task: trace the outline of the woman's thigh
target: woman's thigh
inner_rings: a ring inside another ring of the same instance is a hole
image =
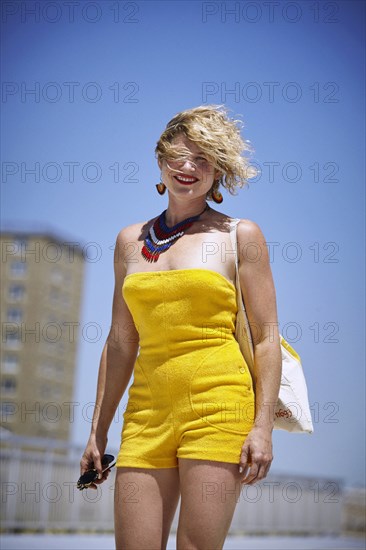
[[[160,469],[121,467],[117,469],[115,488],[115,537],[117,550],[144,550],[161,550],[165,548],[167,543],[171,526],[180,496],[179,485],[179,475],[178,468],[164,468]]]
[[[238,465],[234,464],[214,461],[179,458],[179,467],[181,494],[180,514],[177,535],[177,550],[195,549],[204,550],[222,549],[226,537],[232,521],[236,505],[239,500],[241,487]]]

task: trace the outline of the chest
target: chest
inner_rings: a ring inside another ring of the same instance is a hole
[[[210,230],[209,232],[201,231],[193,234],[187,233],[175,240],[171,246],[165,251],[161,252],[156,262],[148,262],[142,255],[142,250],[147,233],[145,233],[131,246],[128,254],[126,254],[127,268],[127,273],[131,273],[139,271],[162,271],[198,268],[208,269],[219,272],[230,281],[234,281],[235,277],[235,258],[229,232],[223,231]]]

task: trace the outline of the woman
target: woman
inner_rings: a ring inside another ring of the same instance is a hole
[[[178,502],[181,495],[177,549],[205,549],[222,548],[240,495],[241,483],[253,484],[266,477],[273,459],[272,451],[273,409],[279,393],[281,370],[281,353],[278,333],[275,291],[264,236],[256,223],[245,219],[239,221],[237,229],[239,276],[249,321],[256,329],[253,333],[256,375],[253,382],[234,335],[236,310],[235,265],[229,231],[233,219],[208,206],[207,200],[222,202],[220,183],[233,194],[237,185],[243,185],[254,171],[243,154],[249,148],[240,135],[239,121],[230,119],[224,106],[202,106],[179,113],[168,124],[157,144],[156,151],[162,182],[156,186],[160,194],[168,189],[168,208],[154,219],[124,227],[117,236],[115,252],[115,284],[111,330],[102,353],[98,381],[97,398],[90,438],[81,461],[81,474],[94,464],[101,473],[100,459],[106,449],[108,428],[134,371],[134,376],[125,413],[115,486],[115,525],[117,550],[165,549]],[[102,483],[108,474],[103,473],[95,484]]]

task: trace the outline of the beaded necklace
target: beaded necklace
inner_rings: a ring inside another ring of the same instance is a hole
[[[149,262],[156,262],[158,259],[160,254],[169,249],[179,238],[183,236],[185,232],[206,210],[210,208],[207,202],[204,210],[198,215],[185,219],[174,226],[170,228],[166,225],[166,220],[165,216],[167,210],[164,210],[155,221],[149,231],[147,236],[144,241],[144,245],[142,249],[141,253],[145,260]]]

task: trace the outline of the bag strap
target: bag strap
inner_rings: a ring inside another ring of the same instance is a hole
[[[237,289],[236,295],[238,311],[241,309],[245,310],[244,301],[242,300],[242,296],[239,275],[238,259],[237,240],[237,226],[240,221],[240,218],[233,218],[231,222],[230,235],[232,247],[234,251],[235,259],[235,269],[236,291]]]
[[[237,237],[237,226],[240,220],[239,218],[234,218],[231,222],[230,235],[232,246],[235,256],[235,270],[236,292],[237,310],[243,312],[243,327],[240,328],[246,332],[240,335],[240,329],[237,336],[241,341],[244,347],[243,352],[246,361],[252,373],[254,369],[254,352],[253,341],[250,326],[245,307],[244,298],[242,294],[239,275]]]

